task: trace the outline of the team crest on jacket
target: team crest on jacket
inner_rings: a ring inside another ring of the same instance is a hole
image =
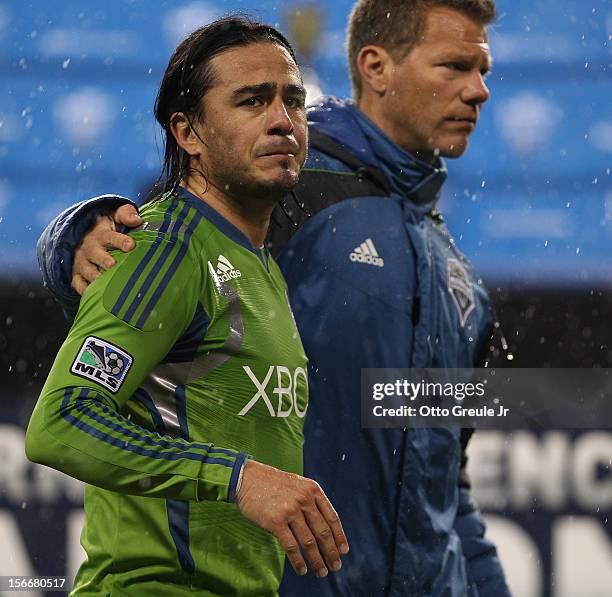
[[[447,262],[448,276],[448,289],[453,299],[453,301],[458,311],[461,327],[464,327],[469,315],[475,308],[475,301],[474,292],[468,276],[465,270],[458,260],[450,257]]]
[[[91,336],[85,339],[71,367],[71,372],[79,376],[96,382],[115,394],[120,388],[133,362],[133,358],[125,350],[98,338]]]

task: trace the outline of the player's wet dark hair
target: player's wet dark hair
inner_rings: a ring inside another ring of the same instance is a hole
[[[175,190],[190,169],[190,156],[177,144],[170,127],[170,119],[175,112],[183,112],[191,124],[195,118],[203,118],[201,98],[214,86],[216,81],[214,71],[211,67],[211,60],[225,50],[258,42],[269,42],[278,44],[286,49],[297,64],[293,49],[287,39],[273,27],[256,21],[241,15],[232,15],[217,20],[194,31],[177,47],[170,60],[161,82],[155,104],[155,116],[163,129],[165,150],[162,170],[157,187],[162,192]]]

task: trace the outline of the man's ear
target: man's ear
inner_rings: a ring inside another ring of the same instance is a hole
[[[189,155],[193,157],[199,155],[201,151],[201,141],[191,125],[190,121],[184,113],[180,112],[174,112],[170,119],[170,129],[178,145]]]
[[[390,55],[382,47],[372,45],[362,47],[357,57],[356,64],[361,76],[362,87],[361,85],[362,94],[367,88],[378,95],[384,95],[387,90],[389,81],[389,76],[394,63]]]

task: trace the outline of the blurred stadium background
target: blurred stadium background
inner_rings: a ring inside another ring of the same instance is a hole
[[[158,175],[161,144],[151,111],[156,89],[172,49],[192,28],[228,11],[240,10],[275,24],[288,34],[299,51],[311,99],[319,94],[350,95],[344,51],[344,29],[352,0],[146,2],[142,0],[109,0],[103,4],[65,0],[0,3],[0,294],[0,574],[72,575],[83,555],[79,546],[81,490],[79,483],[53,471],[26,463],[23,452],[23,431],[36,398],[67,327],[60,310],[41,285],[35,258],[35,242],[49,219],[74,201],[110,191],[137,198]],[[460,247],[472,259],[497,299],[499,314],[518,367],[612,367],[612,6],[608,0],[497,0],[500,17],[490,36],[495,66],[489,81],[492,94],[466,156],[450,165],[441,207]],[[472,443],[470,468],[476,497],[487,514],[490,532],[497,542],[512,588],[518,597],[600,597],[612,595],[612,435],[609,420],[599,430],[532,432],[481,432]]]

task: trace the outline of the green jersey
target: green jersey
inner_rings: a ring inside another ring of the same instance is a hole
[[[28,426],[26,449],[30,458],[85,481],[85,523],[81,541],[88,555],[77,576],[74,595],[216,595],[275,595],[282,577],[284,554],[275,538],[243,517],[233,502],[244,462],[247,456],[286,471],[302,474],[303,423],[307,405],[306,357],[292,315],[282,274],[265,249],[255,250],[241,232],[196,196],[184,190],[146,205],[141,212],[144,224],[132,234],[137,244],[133,252],[114,254],[118,264],[91,284],[83,296],[77,318],[59,352]]]

